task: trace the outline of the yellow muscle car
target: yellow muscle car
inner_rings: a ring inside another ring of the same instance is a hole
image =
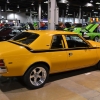
[[[5,77],[20,76],[22,76],[24,81],[26,85],[27,86],[32,89],[35,88],[39,88],[43,86],[46,82],[49,76],[49,74],[61,72],[71,70],[97,65],[98,68],[100,68],[100,43],[92,41],[92,40],[88,41],[83,38],[79,35],[75,33],[71,32],[61,31],[39,30],[41,31],[28,30],[28,31],[23,32],[20,34],[7,41],[0,42],[0,74]]]

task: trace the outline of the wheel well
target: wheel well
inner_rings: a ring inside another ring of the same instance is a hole
[[[45,62],[38,62],[34,63],[31,65],[29,67],[25,72],[24,75],[28,70],[28,69],[37,64],[42,64],[46,66],[47,66],[47,67],[50,71],[50,67],[49,64],[48,64]]]
[[[94,41],[95,39],[95,37],[98,37],[99,38],[98,34],[97,36],[94,37]]]
[[[100,37],[98,35],[94,37]]]

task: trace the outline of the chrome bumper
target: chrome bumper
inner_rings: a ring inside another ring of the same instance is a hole
[[[6,73],[7,71],[7,69],[5,68],[0,68],[0,74]]]

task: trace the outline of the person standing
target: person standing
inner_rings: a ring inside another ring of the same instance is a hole
[[[97,30],[97,32],[100,32],[100,25],[99,23]]]
[[[64,30],[64,28],[65,28],[63,23],[61,22],[60,22],[57,27],[56,30]]]

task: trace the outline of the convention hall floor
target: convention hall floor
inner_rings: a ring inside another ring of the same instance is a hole
[[[16,79],[11,80],[7,79],[7,80],[0,78],[0,100],[100,100],[100,71],[93,68],[87,68],[85,69],[84,69],[73,71],[66,72],[58,74],[50,75],[50,77],[48,81],[45,86],[39,89],[31,90],[29,90]]]

